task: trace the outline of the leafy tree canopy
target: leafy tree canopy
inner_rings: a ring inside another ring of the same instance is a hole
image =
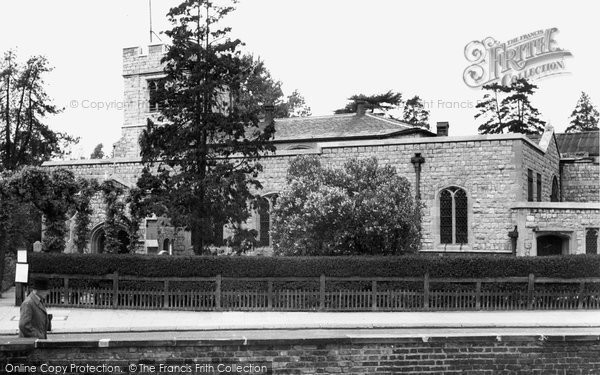
[[[103,159],[105,155],[103,149],[103,145],[104,144],[100,143],[94,149],[91,155],[90,154],[90,159]]]
[[[30,57],[24,64],[19,62],[14,51],[7,51],[0,63],[0,170],[14,170],[21,166],[28,165],[38,165],[56,156],[64,156],[64,151],[67,146],[77,142],[76,139],[65,134],[51,130],[44,121],[47,116],[59,113],[60,109],[53,105],[45,90],[43,78],[51,69],[46,58],[39,56]]]
[[[385,254],[389,255],[413,252],[418,249],[420,237],[420,205],[413,200],[410,189],[410,184],[406,178],[397,174],[396,170],[390,166],[379,166],[376,158],[362,160],[352,159],[345,164],[343,169],[334,169],[321,166],[318,157],[297,157],[290,164],[288,172],[287,185],[278,199],[273,212],[273,224],[272,235],[275,253],[281,255],[346,255],[355,254],[368,255]]]

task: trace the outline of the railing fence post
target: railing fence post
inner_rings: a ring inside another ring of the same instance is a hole
[[[112,276],[113,286],[113,308],[117,308],[118,306],[118,297],[119,281],[118,272],[114,272]]]
[[[372,310],[375,311],[378,309],[377,298],[377,280],[372,280]]]
[[[319,294],[320,298],[319,311],[324,311],[325,309],[325,283],[326,281],[325,276],[323,273],[320,277],[320,289]]]
[[[273,280],[269,278],[268,283],[267,302],[267,306],[270,311],[273,307]]]
[[[164,280],[164,284],[163,293],[164,296],[163,307],[170,308],[171,306],[169,295],[169,280]]]
[[[424,276],[424,303],[423,305],[424,309],[429,309],[430,289],[430,282],[429,277],[430,279],[429,273],[426,273]]]
[[[215,296],[215,310],[220,311],[222,306],[221,299],[222,292],[221,291],[222,278],[221,274],[218,274],[215,279],[216,283]]]
[[[534,290],[535,278],[534,274],[530,273],[528,277],[528,308],[529,310],[533,309],[534,299]]]
[[[585,282],[581,282],[580,284],[578,296],[578,303],[577,308],[579,309],[583,309],[583,305],[585,288]]]
[[[476,286],[476,310],[481,310],[481,289],[482,285],[481,281],[477,281]]]
[[[63,304],[67,306],[70,302],[69,282],[69,278],[68,277],[64,277],[63,285],[64,289],[64,300]],[[59,303],[60,305],[60,301],[56,301]]]

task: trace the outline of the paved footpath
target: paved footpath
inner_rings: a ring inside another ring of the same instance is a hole
[[[433,312],[205,312],[124,310],[102,309],[52,308],[47,310],[53,314],[53,335],[85,333],[120,332],[166,332],[236,330],[289,330],[306,329],[321,330],[344,329],[410,329],[414,333],[416,329],[444,330],[449,329],[485,329],[489,332],[500,329],[518,332],[533,329],[537,332],[561,329],[570,329],[584,334],[588,332],[598,334],[600,327],[600,310],[559,311],[505,311]],[[5,336],[15,335],[18,331],[19,308],[14,306],[14,289],[2,294],[0,301],[0,335]]]

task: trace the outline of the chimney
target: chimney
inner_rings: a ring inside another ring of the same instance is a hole
[[[366,111],[366,102],[361,100],[362,101],[358,101],[357,104],[356,116],[361,117],[359,116],[364,116]]]
[[[275,109],[274,105],[264,105],[265,118],[264,121],[267,124],[271,123],[274,119],[274,113]]]
[[[448,136],[449,123],[447,122],[437,122],[437,136]]]

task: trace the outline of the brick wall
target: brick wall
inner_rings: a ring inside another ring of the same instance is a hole
[[[103,342],[109,347],[99,347],[98,340],[62,341],[40,341],[36,350],[32,344],[5,343],[0,346],[0,364],[4,370],[18,364],[40,367],[44,363],[54,365],[72,365],[101,364],[119,366],[125,374],[133,363],[137,367],[136,374],[167,373],[158,371],[161,364],[173,366],[191,366],[191,373],[215,374],[224,372],[195,372],[195,366],[212,365],[216,370],[220,364],[250,363],[272,367],[272,374],[461,374],[477,375],[498,374],[508,375],[517,374],[600,374],[600,342],[598,336],[523,336],[409,337],[395,337],[391,336],[385,338],[369,337],[352,338],[282,339],[241,340],[236,339],[206,340],[167,340],[159,341],[113,340]],[[148,371],[141,371],[143,363]]]
[[[600,164],[599,162],[588,159],[586,160],[563,162],[561,163],[562,175],[562,198],[564,201],[585,202],[600,202]]]

